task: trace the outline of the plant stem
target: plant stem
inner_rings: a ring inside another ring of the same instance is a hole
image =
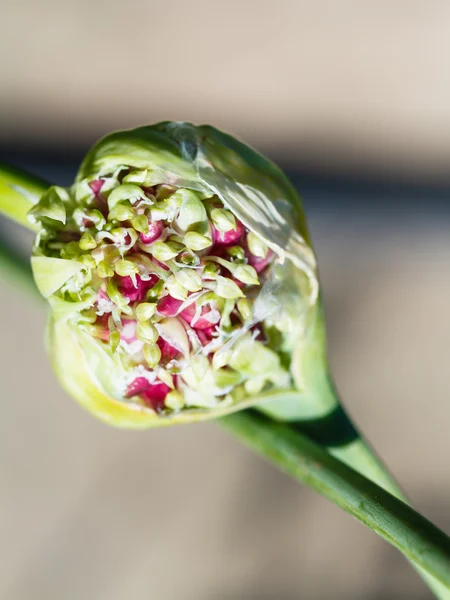
[[[221,424],[254,450],[267,458],[285,472],[300,482],[305,483],[355,517],[397,548],[415,564],[438,580],[446,589],[450,589],[450,538],[427,520],[401,501],[337,459],[307,437],[285,424],[275,423],[270,419],[253,411],[243,411],[220,419]]]
[[[407,498],[395,480],[362,435],[358,431],[345,411],[328,371],[327,348],[324,316],[320,301],[316,309],[310,313],[303,346],[300,351],[297,364],[294,354],[294,374],[299,389],[297,398],[289,397],[281,401],[261,403],[258,407],[263,413],[278,421],[286,423],[297,432],[305,434],[311,439],[327,449],[329,453],[359,472],[404,502],[408,502]],[[419,568],[415,567],[439,600],[450,600],[450,591]],[[299,371],[295,371],[296,363]]]
[[[27,218],[27,214],[31,207],[38,201],[40,197],[50,184],[39,178],[14,167],[0,163],[0,213],[15,221],[21,225],[29,229],[35,230],[38,228],[30,223]]]
[[[357,430],[355,426],[343,408],[335,388],[330,380],[323,380],[322,385],[318,386],[307,396],[303,395],[297,399],[298,411],[297,420],[295,414],[296,408],[291,398],[289,402],[289,412],[286,406],[281,410],[285,415],[289,413],[289,419],[285,420],[282,415],[278,415],[276,405],[258,407],[265,413],[276,420],[289,423],[289,427],[300,435],[303,434],[322,446],[332,455],[343,463],[354,469],[388,492],[404,502],[409,503],[408,499],[388,470],[365,439]],[[425,571],[413,563],[414,566],[436,596],[442,600],[450,600],[450,589],[444,586]],[[314,405],[320,416],[316,419],[312,418]],[[301,418],[306,411],[309,418]]]

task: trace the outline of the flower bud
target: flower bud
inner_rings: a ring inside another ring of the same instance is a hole
[[[86,157],[71,188],[49,188],[29,214],[40,226],[33,250],[32,266],[36,284],[52,308],[48,328],[48,349],[54,369],[64,388],[86,408],[105,421],[122,427],[147,427],[212,418],[254,404],[262,407],[280,397],[280,392],[298,390],[305,382],[305,353],[310,346],[305,331],[311,315],[317,313],[318,286],[315,261],[309,241],[300,201],[284,175],[270,162],[236,140],[212,128],[181,123],[164,123],[110,135],[99,142]]]

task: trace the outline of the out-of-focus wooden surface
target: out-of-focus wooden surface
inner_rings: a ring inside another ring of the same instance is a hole
[[[163,119],[173,119],[209,122],[238,134],[261,147],[275,149],[293,162],[300,159],[314,163],[393,170],[448,173],[450,142],[450,4],[443,0],[381,0],[377,2],[285,0],[274,2],[259,0],[216,2],[204,0],[129,1],[81,0],[74,2],[55,0],[3,0],[0,50],[3,58],[0,70],[0,140],[43,141],[65,143],[95,138],[107,131]]]
[[[2,406],[0,442],[0,565],[0,598],[6,600],[120,600],[124,598],[162,600],[282,600],[335,598],[345,600],[408,598],[422,600],[431,597],[404,559],[374,534],[311,491],[292,482],[246,450],[213,423],[143,433],[116,431],[96,422],[59,389],[43,352],[44,311],[4,281],[0,289]],[[332,365],[340,388],[353,415],[397,475],[421,511],[449,532],[450,446],[448,437],[450,374],[448,367],[450,277],[450,243],[444,224],[409,219],[408,227],[360,215],[345,221],[335,211],[312,214],[312,228],[319,255],[328,312]]]

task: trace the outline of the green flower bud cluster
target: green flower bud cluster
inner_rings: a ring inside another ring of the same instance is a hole
[[[114,171],[81,181],[68,190],[52,186],[29,215],[42,226],[36,240],[32,262],[36,283],[53,308],[55,321],[61,320],[75,331],[89,334],[109,358],[121,365],[123,375],[119,395],[121,401],[135,408],[163,415],[196,409],[230,405],[239,399],[272,387],[288,387],[290,375],[281,365],[279,355],[269,347],[263,324],[254,317],[254,304],[276,261],[276,255],[238,220],[215,194],[205,194],[191,189],[152,183],[150,172],[121,166]]]
[[[32,264],[36,284],[51,306],[47,347],[60,382],[79,402],[102,419],[123,427],[147,427],[214,417],[251,404],[278,391],[292,388],[299,371],[292,362],[304,314],[317,300],[314,254],[310,251],[298,198],[274,166],[246,147],[211,128],[196,128],[187,124],[166,123],[106,137],[86,156],[73,187],[51,187],[29,213],[29,218],[40,227],[35,242]]]

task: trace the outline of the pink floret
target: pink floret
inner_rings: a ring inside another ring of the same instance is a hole
[[[157,341],[157,345],[158,345],[161,351],[161,358],[162,362],[166,363],[170,361],[179,357],[181,353],[173,346],[168,342],[161,337],[159,337]]]
[[[156,275],[152,274],[148,280],[143,280],[140,276],[136,275],[136,287],[131,276],[120,277],[122,276],[117,276],[118,288],[121,294],[130,300],[130,302],[141,301],[145,299],[148,290],[152,288],[160,280]]]
[[[156,411],[164,408],[164,402],[167,395],[170,391],[170,387],[166,384],[158,380],[151,384],[145,377],[137,377],[128,387],[125,396],[129,398],[139,395],[145,403],[149,407]]]
[[[162,315],[167,317],[171,317],[176,316],[178,310],[182,304],[182,301],[176,299],[169,295],[167,295],[160,299],[157,305],[157,312]]]
[[[212,315],[212,312],[210,308],[206,306],[202,307],[201,313],[199,318],[193,323],[194,318],[196,313],[196,307],[194,303],[192,303],[183,310],[180,314],[185,321],[194,329],[198,329],[202,330],[209,329],[214,324],[211,319]],[[220,316],[216,321],[217,323],[220,318]]]
[[[150,384],[150,387],[142,394],[142,398],[145,403],[155,411],[160,410],[164,408],[164,402],[167,395],[170,391],[170,387],[164,383],[157,380],[154,384]]]
[[[244,231],[244,226],[240,221],[236,219],[236,229],[232,229],[226,232],[222,232],[217,229],[213,226],[213,235],[214,243],[221,245],[229,245],[236,244],[240,239]]]
[[[88,184],[90,188],[96,197],[99,194],[104,183],[104,180],[100,179],[96,180],[94,180],[88,183]]]
[[[210,326],[209,328],[205,329],[201,329],[197,330],[197,335],[199,339],[202,346],[204,346],[211,342],[214,337],[216,330],[215,326]]]
[[[164,229],[162,221],[149,221],[148,228],[148,233],[140,233],[140,237],[141,241],[145,244],[149,244],[157,240],[161,235]]]
[[[255,268],[258,273],[262,272],[268,265],[271,261],[273,257],[273,253],[272,250],[268,250],[266,257],[264,258],[257,257],[249,253],[248,256],[248,264]]]
[[[130,398],[134,396],[139,395],[143,393],[148,389],[151,384],[145,377],[138,377],[132,381],[128,386],[124,397]]]

